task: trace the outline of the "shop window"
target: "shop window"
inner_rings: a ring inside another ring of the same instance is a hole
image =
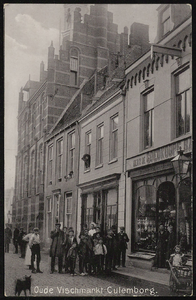
[[[101,124],[97,126],[97,151],[96,164],[99,165],[103,163],[103,146],[104,130],[104,126],[105,125]]]
[[[62,179],[62,166],[63,150],[63,140],[61,139],[62,140],[58,140],[57,143],[57,177],[58,181],[61,181]]]
[[[134,246],[135,250],[142,250],[155,251],[156,241],[156,190],[154,186],[150,185],[144,185],[137,189],[136,193],[135,204],[135,209],[133,210],[134,216],[133,226],[134,228]]]
[[[48,183],[51,184],[52,184],[52,172],[53,156],[53,145],[50,145],[48,148]]]
[[[112,117],[110,121],[111,125],[110,142],[110,160],[115,159],[113,158],[117,158],[118,154],[118,122],[119,120],[118,115],[114,115],[116,116]]]
[[[190,132],[190,125],[191,105],[191,98],[190,85],[191,87],[190,78],[190,69],[188,68],[182,72],[181,73],[176,75],[175,79],[176,85],[176,136],[178,137],[189,132]]]
[[[74,173],[74,167],[75,151],[75,132],[73,132],[68,135],[68,149],[69,147],[68,152],[68,174],[70,174],[70,172]]]
[[[148,148],[152,146],[153,146],[154,140],[154,90],[152,90],[148,93],[143,95],[144,101],[144,149]]]
[[[170,7],[169,7],[163,12],[162,17],[162,21],[163,35],[164,35],[170,31]]]

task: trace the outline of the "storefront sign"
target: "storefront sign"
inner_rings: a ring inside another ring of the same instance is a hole
[[[178,154],[178,152],[177,151],[181,149],[184,150],[184,154],[188,153],[192,151],[192,143],[191,138],[187,138],[187,139],[176,142],[157,149],[152,151],[147,152],[144,154],[127,160],[127,170],[128,170],[136,168],[161,161],[171,158],[172,158]]]

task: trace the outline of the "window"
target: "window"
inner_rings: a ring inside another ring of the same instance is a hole
[[[104,126],[105,125],[102,124],[98,125],[97,130],[97,165],[99,165],[103,163],[103,146],[104,130]]]
[[[50,213],[52,209],[52,207],[51,198],[47,198],[47,212]]]
[[[34,187],[34,179],[35,165],[35,155],[34,150],[31,154],[31,167],[30,182],[30,192],[32,192],[32,190]]]
[[[72,210],[72,194],[70,193],[68,194],[66,194],[65,197],[65,225],[63,225],[69,228],[71,226]]]
[[[90,131],[86,133],[85,136],[85,154],[89,154],[88,155],[84,162],[85,162],[85,170],[89,169],[90,167],[91,146],[91,135],[92,137],[91,131]]]
[[[68,144],[69,149],[68,154],[68,173],[73,172],[74,170],[74,165],[75,149],[75,132],[73,132],[68,135],[69,142],[68,140]]]
[[[52,182],[52,170],[53,154],[53,145],[51,145],[50,147],[49,145],[48,152],[48,183],[51,184]]]
[[[162,17],[163,35],[164,35],[168,32],[170,31],[170,7],[169,7],[163,12]]]
[[[144,148],[147,148],[152,146],[154,141],[154,90],[144,95]]]
[[[35,135],[36,129],[36,104],[35,102],[33,106],[32,117],[32,139]]]
[[[72,49],[71,51],[70,62],[70,85],[77,85],[78,83],[78,51],[76,49]]]
[[[110,145],[110,160],[113,160],[111,159],[117,158],[118,154],[118,123],[119,119],[117,114],[116,116],[112,117],[111,120],[111,128]]]
[[[38,160],[37,176],[37,190],[39,193],[39,187],[42,183],[43,185],[43,147],[42,143],[39,147]]]
[[[25,198],[25,193],[27,193],[27,182],[28,176],[27,178],[28,174],[28,167],[27,160],[27,156],[25,156],[24,161],[24,176],[23,191],[23,195]]]
[[[59,181],[62,179],[62,166],[63,150],[63,140],[59,140],[58,142],[57,140],[57,177]]]
[[[189,68],[188,68],[176,76],[175,80],[176,82],[176,115],[176,136],[178,137],[189,132],[190,132],[190,125],[191,105],[191,100],[190,85],[191,85],[190,81]]]

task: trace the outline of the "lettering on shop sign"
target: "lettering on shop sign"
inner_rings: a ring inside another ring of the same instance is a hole
[[[184,150],[184,154],[191,151],[192,149],[192,145],[191,138],[188,138],[188,139],[177,142],[160,148],[152,151],[150,151],[136,158],[129,159],[127,162],[127,170],[130,169],[136,168],[141,166],[146,165],[160,161],[167,160],[165,159],[172,158],[178,154],[178,152],[177,151],[181,149]]]

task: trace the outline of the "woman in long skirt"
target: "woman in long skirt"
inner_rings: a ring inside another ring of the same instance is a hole
[[[27,242],[26,249],[25,260],[24,264],[25,262],[25,265],[29,266],[29,269],[31,269],[31,250],[29,246],[29,241],[31,237],[32,233],[33,235],[33,230],[31,227],[29,230],[29,233],[23,237],[23,240]]]

